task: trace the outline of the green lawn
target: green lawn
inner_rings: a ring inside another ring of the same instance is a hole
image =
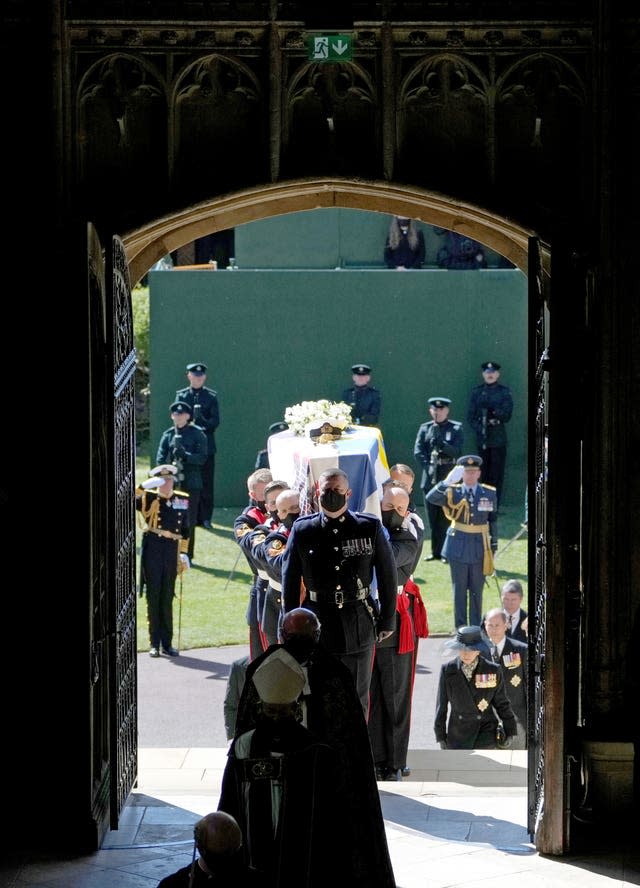
[[[177,596],[174,605],[174,645],[184,649],[248,643],[248,629],[245,618],[251,575],[246,561],[233,537],[233,522],[245,504],[230,508],[221,508],[214,511],[213,532],[197,529],[193,567],[176,584]],[[430,634],[448,634],[453,627],[451,586],[449,567],[439,562],[425,562],[421,559],[414,577],[421,590],[428,614]],[[527,589],[527,534],[523,533],[496,562],[498,580],[500,585],[510,578],[519,579]],[[504,546],[519,530],[523,514],[522,509],[503,508],[499,522],[500,547]],[[138,651],[145,651],[149,648],[145,599],[138,599]],[[496,581],[490,577],[485,589],[484,609],[498,605],[500,601]],[[136,473],[139,480],[147,476],[148,462],[139,459]],[[137,547],[139,555],[140,531],[137,532]],[[423,553],[429,552],[428,538]]]

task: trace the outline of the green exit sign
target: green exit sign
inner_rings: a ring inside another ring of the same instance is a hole
[[[325,62],[348,61],[352,60],[353,46],[353,41],[351,35],[337,34],[330,35],[316,35],[308,36],[307,40],[308,52],[308,61]]]

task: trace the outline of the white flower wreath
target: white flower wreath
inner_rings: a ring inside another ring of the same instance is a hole
[[[286,408],[284,419],[292,431],[298,435],[305,435],[310,425],[319,425],[325,422],[338,429],[343,430],[351,424],[351,407],[343,402],[332,402],[327,399],[321,399],[317,401],[304,401]]]

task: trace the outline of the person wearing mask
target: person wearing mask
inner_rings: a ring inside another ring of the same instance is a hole
[[[283,604],[285,613],[301,605],[316,612],[322,624],[322,640],[326,647],[350,669],[366,719],[368,714],[371,665],[376,641],[382,641],[394,632],[397,589],[396,569],[392,549],[380,520],[371,514],[350,511],[347,504],[351,491],[347,474],[339,468],[330,468],[321,473],[318,482],[321,512],[300,517],[294,524],[287,544],[283,561]],[[378,588],[374,595],[374,570]]]
[[[260,633],[260,624],[258,610],[258,599],[266,588],[269,579],[260,577],[256,566],[250,558],[250,552],[243,543],[244,538],[258,526],[266,523],[270,516],[266,510],[265,497],[265,488],[273,480],[271,471],[267,469],[257,469],[247,477],[247,484],[249,503],[234,520],[234,538],[243,551],[252,573],[252,578],[246,615],[247,623],[249,627],[249,641],[250,657],[253,661],[264,649]]]
[[[371,679],[368,727],[378,779],[397,781],[402,779],[402,771],[406,767],[411,718],[411,706],[414,676],[416,633],[413,619],[415,595],[405,591],[405,583],[411,578],[422,549],[423,534],[411,519],[409,511],[409,495],[404,488],[392,484],[385,487],[381,503],[382,523],[388,532],[397,570],[396,628],[393,634],[376,645]]]
[[[247,732],[256,727],[260,706],[260,697],[252,678],[261,665],[281,650],[285,650],[302,667],[306,681],[297,701],[300,721],[317,739],[331,747],[336,753],[338,768],[332,779],[344,790],[343,801],[350,859],[354,866],[353,872],[344,872],[358,888],[396,888],[394,879],[365,717],[349,670],[339,659],[328,651],[321,640],[321,624],[314,611],[299,607],[284,613],[279,629],[279,642],[271,646],[247,667],[246,679],[238,708],[236,734]]]

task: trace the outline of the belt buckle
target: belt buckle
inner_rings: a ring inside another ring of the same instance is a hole
[[[342,591],[336,591],[335,594],[335,602],[339,609],[343,607],[344,599],[344,595]]]

